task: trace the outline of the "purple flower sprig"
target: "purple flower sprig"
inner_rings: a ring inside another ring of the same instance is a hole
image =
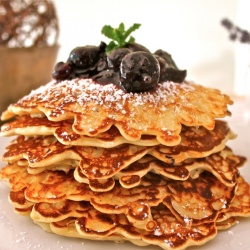
[[[228,30],[229,34],[229,36],[230,40],[235,41],[239,41],[241,43],[250,43],[250,35],[249,31],[242,29],[239,27],[233,24],[233,22],[226,18],[223,18],[221,22],[222,26],[226,28]]]

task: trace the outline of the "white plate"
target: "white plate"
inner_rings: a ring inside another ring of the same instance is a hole
[[[18,215],[14,213],[12,208],[8,201],[9,189],[5,182],[0,182],[0,250],[25,250],[30,249],[43,250],[53,250],[57,249],[68,250],[98,250],[102,249],[117,250],[143,250],[159,250],[160,248],[151,246],[147,247],[138,247],[129,243],[117,244],[110,242],[97,242],[85,240],[66,238],[44,232],[41,228],[33,224],[27,217]],[[237,139],[230,141],[228,145],[233,148],[234,152],[248,157],[249,161],[241,170],[242,174],[250,184],[250,137],[249,133],[250,129],[250,107],[249,102],[238,100],[232,108],[233,116],[227,119],[231,127],[238,135]],[[188,249],[203,250],[236,250],[234,249],[250,250],[250,219],[241,219],[237,225],[226,231],[219,232],[216,238],[205,245],[201,247],[192,247]],[[9,140],[8,138],[0,138],[0,154],[2,154]],[[1,162],[0,167],[5,166]]]

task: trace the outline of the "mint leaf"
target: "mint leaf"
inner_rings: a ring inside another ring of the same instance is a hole
[[[102,27],[101,33],[107,37],[112,40],[107,46],[106,48],[106,52],[109,53],[113,50],[119,48],[125,47],[126,45],[127,44],[135,41],[135,38],[131,36],[130,35],[130,34],[141,26],[141,24],[136,23],[134,24],[126,30],[125,29],[124,23],[120,23],[118,27],[119,28],[114,28],[109,25],[106,25]]]
[[[124,23],[120,23],[119,27],[118,28],[122,33],[126,30],[125,29]]]
[[[114,29],[109,25],[107,25],[103,27],[101,33],[102,31],[102,35],[103,34],[108,37],[108,38],[113,39],[114,36],[113,31]]]
[[[134,24],[132,24],[134,25],[130,27],[124,34],[124,38],[126,39],[130,34],[141,26],[141,24],[136,24],[138,23]]]
[[[109,53],[114,49],[118,46],[117,45],[114,41],[111,41],[106,47],[106,52]]]
[[[131,36],[129,39],[128,43],[132,43],[135,42],[135,38]]]

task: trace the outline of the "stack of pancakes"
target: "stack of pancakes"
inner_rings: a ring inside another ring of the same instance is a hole
[[[239,173],[238,168],[244,164],[245,158],[234,154],[227,145],[227,141],[236,137],[224,120],[218,120],[230,114],[228,107],[232,102],[229,97],[216,90],[187,82],[182,83],[166,82],[158,84],[154,91],[139,93],[126,93],[116,85],[111,84],[101,85],[89,79],[74,79],[60,82],[52,81],[29,94],[10,106],[2,115],[2,120],[7,121],[2,127],[1,132],[2,136],[16,136],[6,148],[3,158],[9,164],[1,170],[0,177],[8,182],[11,188],[9,198],[16,212],[27,215],[45,230],[60,235],[96,240],[111,240],[116,242],[129,241],[137,245],[157,245],[164,249],[183,249],[192,245],[201,245],[215,237],[218,230],[226,229],[234,225],[238,216],[246,217],[250,215],[250,187]]]

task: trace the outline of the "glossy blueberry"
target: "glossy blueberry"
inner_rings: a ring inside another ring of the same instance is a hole
[[[160,74],[160,68],[158,60],[150,53],[145,52],[141,51],[136,51],[138,52],[133,52],[126,55],[123,59],[121,63],[120,70],[120,79],[122,87],[128,92],[138,92],[152,90],[158,82]]]
[[[171,54],[170,54],[167,52],[163,50],[160,49],[158,50],[153,54],[159,56],[164,59],[165,59],[165,60],[168,65],[168,67],[172,67],[177,69],[177,65],[176,64],[172,58]]]
[[[157,50],[154,54],[159,63],[160,67],[160,82],[169,81],[171,81],[179,83],[183,82],[186,77],[187,71],[185,70],[179,70],[172,58],[170,54],[162,50]]]
[[[126,45],[125,47],[129,49],[133,52],[140,51],[142,51],[150,53],[150,52],[147,48],[140,44],[135,42],[131,43],[126,44]]]
[[[127,54],[133,52],[130,49],[126,48],[121,48],[114,50],[108,55],[107,60],[108,66],[109,68],[115,70],[113,71],[118,71],[120,67],[121,62],[122,60]]]
[[[57,80],[63,80],[70,79],[73,72],[73,67],[67,63],[62,62],[58,62],[55,66],[53,71],[52,73],[52,77]]]
[[[98,58],[98,47],[94,46],[85,46],[83,47],[77,47],[72,50],[69,56],[69,57],[68,61],[73,65],[80,68],[88,68],[95,64]]]
[[[105,70],[93,76],[92,75],[92,79],[101,84],[107,84],[112,83],[119,86],[119,73],[112,70]]]
[[[88,68],[93,66],[98,61],[99,47],[95,46],[85,46],[83,47],[77,47],[71,51],[68,61],[75,66],[81,68]]]

